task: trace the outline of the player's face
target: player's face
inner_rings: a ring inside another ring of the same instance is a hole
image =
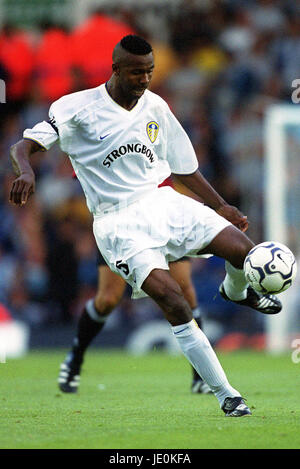
[[[154,67],[154,63],[153,54],[151,53],[144,56],[141,56],[130,54],[126,62],[119,66],[119,83],[122,89],[123,93],[129,97],[133,98],[138,99],[142,96],[145,90],[149,87],[151,80]]]

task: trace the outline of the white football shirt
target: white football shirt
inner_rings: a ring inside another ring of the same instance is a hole
[[[128,111],[116,103],[108,93],[104,83],[98,87],[74,93],[64,96],[52,104],[49,111],[49,122],[44,121],[24,131],[23,137],[34,140],[47,150],[55,143],[59,142],[61,149],[68,154],[75,172],[86,196],[88,209],[94,214],[100,215],[109,211],[129,204],[148,194],[172,173],[179,174],[191,174],[197,170],[198,164],[194,150],[188,136],[163,99],[147,89],[133,109]]]

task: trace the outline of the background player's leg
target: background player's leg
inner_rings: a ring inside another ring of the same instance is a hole
[[[170,322],[174,334],[183,353],[192,365],[208,384],[217,398],[221,407],[227,397],[232,398],[240,396],[239,392],[234,389],[229,383],[223,370],[208,340],[204,334],[193,319],[191,310],[177,282],[173,279],[167,270],[157,269],[153,269],[144,282],[142,288],[162,309],[166,318]]]
[[[192,309],[193,317],[201,330],[203,330],[203,322],[201,313],[201,309],[198,305],[196,291],[193,284],[192,279],[192,266],[190,258],[184,258],[174,262],[169,263],[170,273],[172,277],[179,285],[185,298],[188,302],[191,309]],[[192,367],[192,381],[191,390],[193,393],[206,394],[211,392],[209,387],[203,380],[194,367]]]
[[[74,344],[73,351],[75,351],[83,356],[85,351],[91,342],[103,327],[108,316],[119,303],[123,296],[126,286],[126,282],[118,275],[110,270],[110,268],[106,265],[102,265],[98,267],[98,288],[94,299],[89,300],[86,304],[83,312],[79,320],[77,334],[74,340]]]
[[[59,387],[64,392],[76,392],[79,385],[79,379],[81,367],[84,359],[84,355],[89,345],[102,329],[108,316],[119,303],[124,293],[126,286],[126,282],[119,276],[115,273],[111,271],[107,264],[98,266],[98,286],[95,298],[88,301],[78,321],[77,332],[73,341],[73,346],[66,359],[62,365],[59,377]]]
[[[170,262],[169,267],[170,273],[173,279],[179,284],[183,294],[185,298],[189,304],[191,309],[196,309],[197,305],[197,299],[196,292],[194,286],[192,282],[191,261],[189,258],[184,258],[174,262]]]

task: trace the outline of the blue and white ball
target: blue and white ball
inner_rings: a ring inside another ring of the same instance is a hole
[[[278,242],[264,242],[255,246],[248,254],[244,262],[244,269],[247,280],[252,288],[257,291],[263,293],[280,293],[288,289],[292,284],[297,272],[297,266],[295,258],[290,249],[284,245]]]

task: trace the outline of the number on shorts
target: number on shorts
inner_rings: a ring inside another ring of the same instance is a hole
[[[122,260],[118,260],[117,262],[116,260],[116,266],[120,271],[121,269],[126,276],[129,274],[129,269],[128,264],[124,263],[122,263]]]

